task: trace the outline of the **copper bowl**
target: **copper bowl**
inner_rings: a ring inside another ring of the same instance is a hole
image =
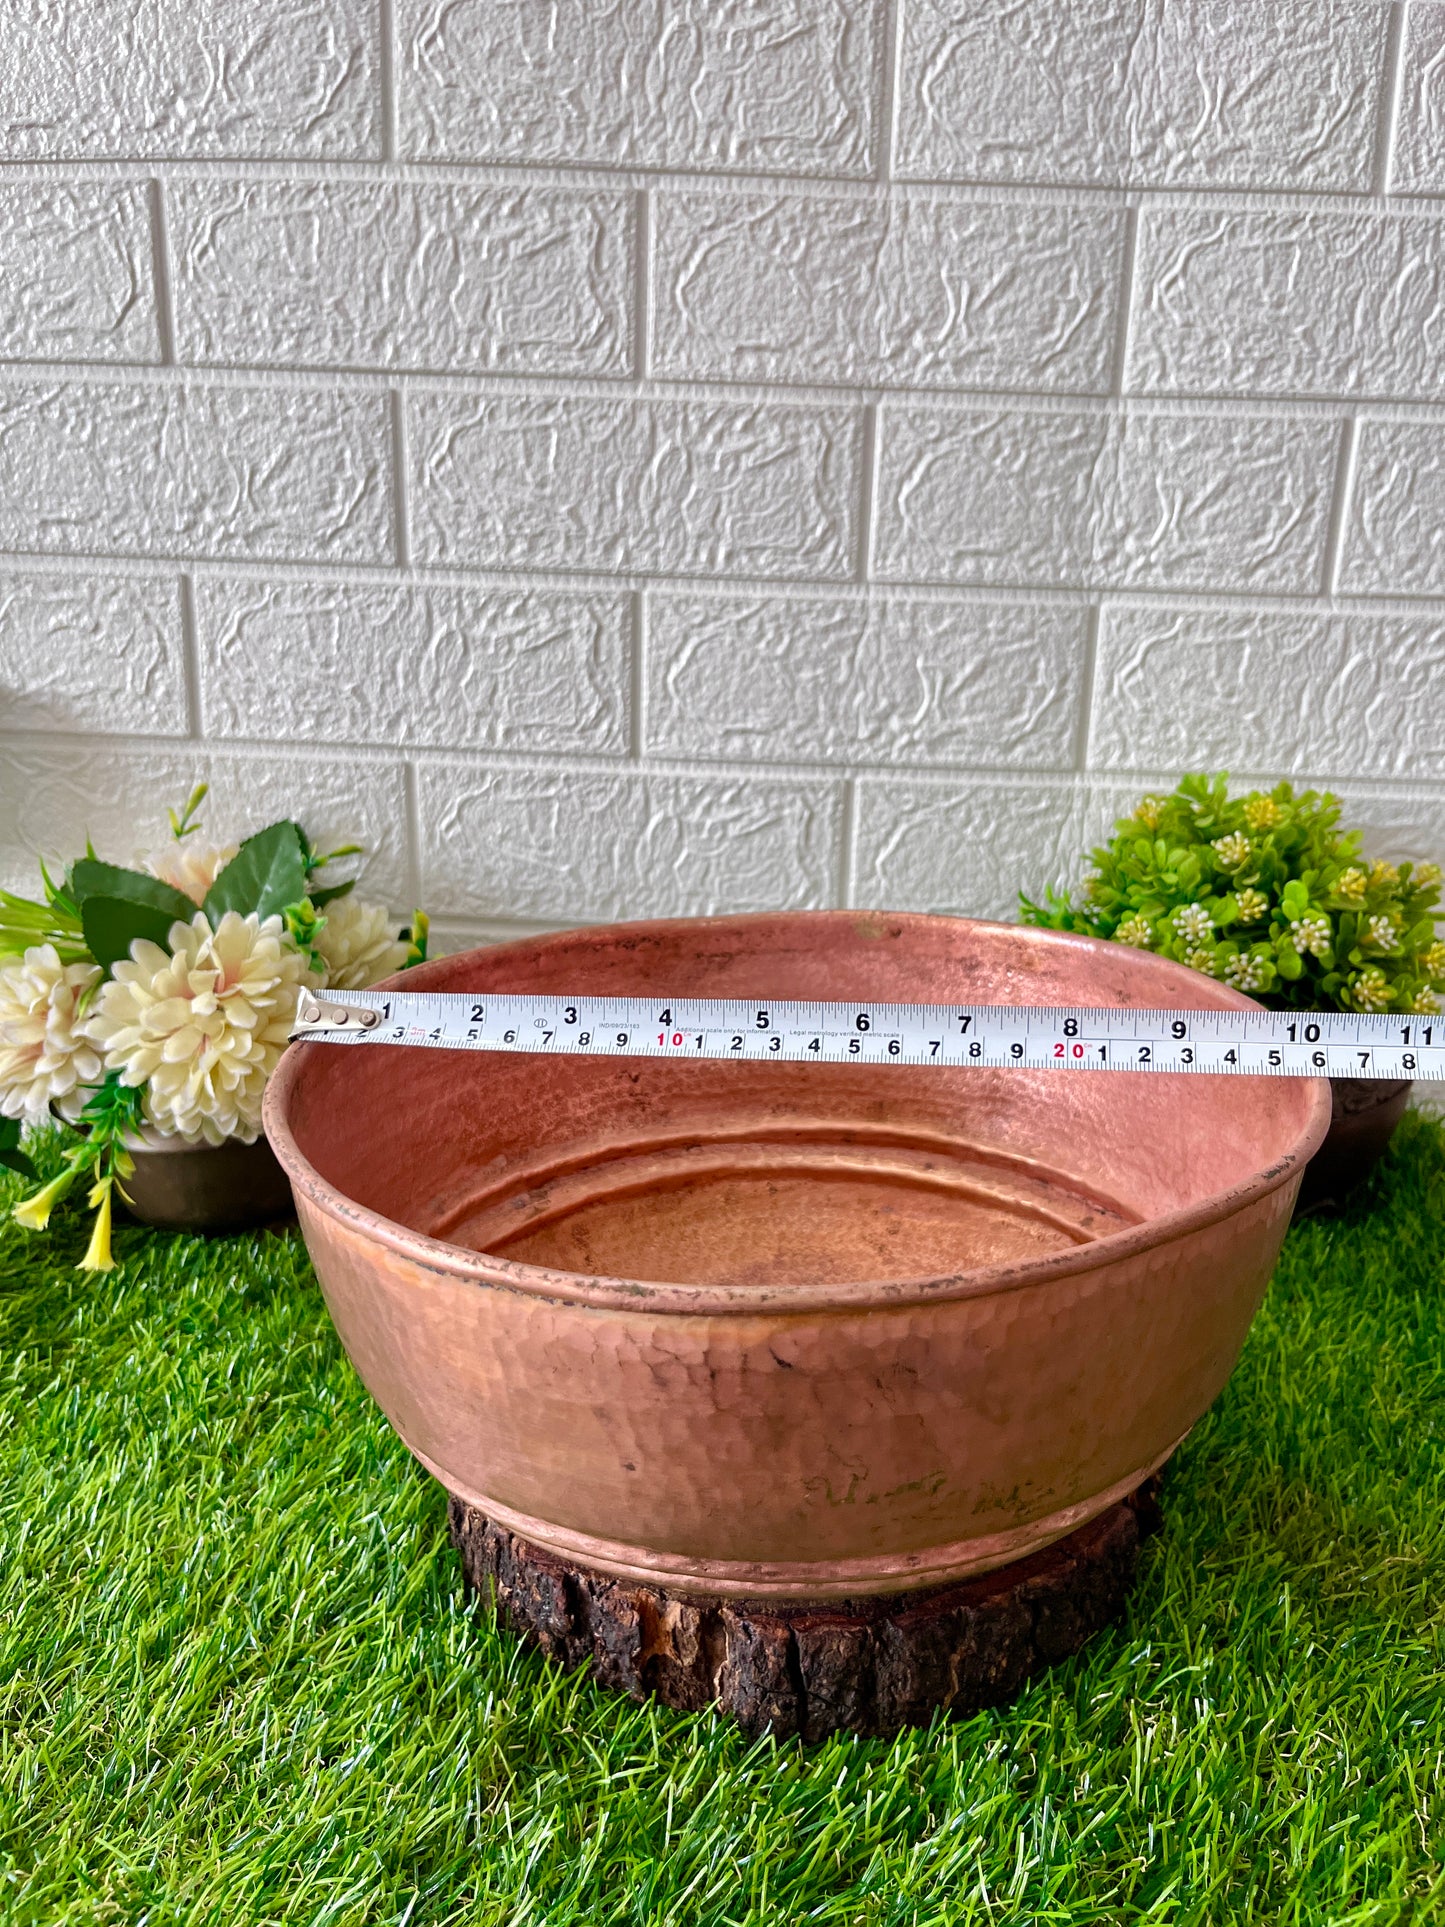
[[[1127,1493],[1167,1458],[1224,1385],[1269,1278],[1305,1166],[1331,1117],[1326,1081],[518,1057],[308,1043],[290,1048],[266,1095],[266,1121],[337,1329],[363,1380],[413,1453],[444,1485],[517,1534],[573,1563],[683,1591],[813,1600],[935,1586],[1007,1563],[1069,1532]],[[1191,971],[1126,948],[1037,929],[929,917],[810,913],[635,924],[584,930],[438,959],[401,979],[409,989],[898,1001],[1231,1007],[1249,1001]]]

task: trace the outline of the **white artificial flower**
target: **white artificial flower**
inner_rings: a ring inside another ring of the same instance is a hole
[[[53,944],[32,947],[0,968],[0,1115],[38,1123],[53,1107],[60,1116],[74,1120],[88,1095],[83,1087],[102,1078],[101,1059],[76,1017],[80,999],[103,974],[98,966],[87,961],[63,965]]]
[[[162,1133],[217,1144],[232,1136],[248,1143],[259,1135],[263,1089],[286,1044],[300,986],[308,977],[307,959],[286,938],[279,918],[259,919],[228,911],[213,932],[204,914],[171,926],[169,952],[142,938],[132,945],[132,960],[117,962],[87,1029],[104,1048],[106,1069],[118,1071],[124,1084],[145,1087],[144,1115]]]
[[[1322,956],[1330,949],[1331,933],[1328,918],[1321,915],[1312,915],[1290,921],[1290,931],[1297,953]]]
[[[1251,847],[1248,837],[1241,832],[1235,832],[1213,841],[1212,846],[1222,864],[1229,869],[1238,869],[1247,861],[1251,853]]]
[[[1387,951],[1395,948],[1396,934],[1394,922],[1390,916],[1381,914],[1369,917],[1366,922],[1365,939],[1374,946]]]
[[[1257,922],[1264,916],[1269,908],[1269,899],[1265,893],[1257,889],[1246,888],[1240,890],[1237,897],[1237,903],[1240,920],[1245,923]]]
[[[1210,975],[1215,975],[1215,958],[1211,951],[1201,948],[1192,948],[1186,951],[1183,961],[1189,967]]]
[[[1249,953],[1236,953],[1226,959],[1224,971],[1225,979],[1239,989],[1247,992],[1265,989],[1265,980],[1262,960]]]
[[[1209,912],[1200,904],[1192,903],[1175,910],[1172,920],[1176,932],[1181,939],[1190,945],[1197,946],[1209,941],[1213,935],[1213,924]]]
[[[142,856],[139,861],[149,874],[168,883],[200,906],[219,872],[238,852],[240,845],[232,843],[217,847],[189,839],[174,840]]]
[[[1388,982],[1382,971],[1375,966],[1367,966],[1358,973],[1351,987],[1352,999],[1360,1010],[1376,1011],[1388,1008],[1390,995]]]
[[[326,963],[326,985],[338,989],[361,990],[404,967],[409,953],[408,945],[399,939],[399,926],[389,918],[384,906],[361,901],[350,895],[328,903],[323,909],[324,922],[315,940],[315,948]]]
[[[1281,807],[1274,799],[1267,796],[1254,796],[1247,799],[1244,805],[1245,820],[1251,830],[1259,833],[1276,827],[1282,819],[1284,813]]]
[[[1411,1006],[1412,1011],[1421,1014],[1437,1014],[1442,1008],[1442,1001],[1439,995],[1428,987],[1423,987],[1415,994]]]
[[[1131,914],[1120,922],[1114,934],[1115,940],[1130,946],[1148,949],[1152,943],[1152,929],[1148,919],[1137,914]]]

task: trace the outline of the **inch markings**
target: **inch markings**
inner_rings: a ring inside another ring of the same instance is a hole
[[[1445,1078],[1445,1018],[1391,1013],[1305,1013],[1256,1010],[1177,1010],[988,1005],[868,1004],[442,993],[305,991],[300,1000],[292,1037],[361,1047],[378,1045],[557,1055],[892,1065],[937,1068],[1017,1068],[1079,1071],[1413,1079]]]

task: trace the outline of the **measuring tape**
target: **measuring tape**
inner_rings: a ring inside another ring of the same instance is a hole
[[[381,1045],[549,1055],[929,1066],[1408,1079],[1445,1078],[1445,1018],[1399,1014],[817,1002],[449,993],[301,991],[292,1037],[356,1046]]]

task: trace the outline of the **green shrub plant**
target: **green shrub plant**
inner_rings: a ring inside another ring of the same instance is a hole
[[[1340,801],[1329,792],[1295,791],[1289,783],[1231,798],[1223,775],[1187,775],[1170,796],[1145,795],[1130,815],[1117,819],[1113,840],[1091,852],[1092,869],[1076,894],[1048,890],[1042,903],[1020,897],[1025,922],[1135,945],[1212,975],[1277,1008],[1423,1012],[1439,1011],[1445,994],[1445,943],[1436,934],[1441,872],[1435,863],[1366,862],[1360,832],[1339,829]]]

